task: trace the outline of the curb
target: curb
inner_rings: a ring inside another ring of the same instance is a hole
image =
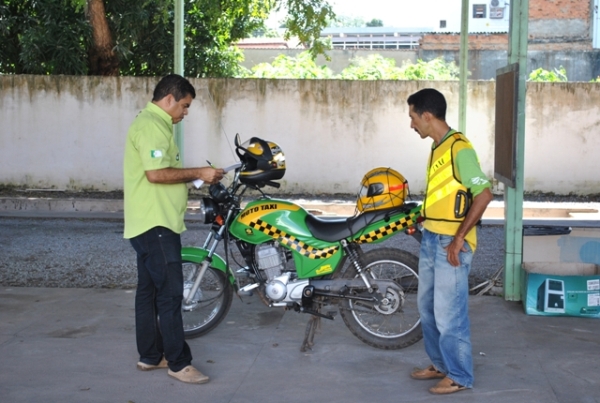
[[[67,199],[49,198],[0,197],[0,216],[19,217],[92,218],[102,218],[123,219],[123,200],[109,199],[87,199],[71,198]],[[528,225],[548,225],[582,227],[600,227],[600,203],[555,203],[525,202],[523,210],[523,221]],[[331,203],[318,200],[289,199],[303,207],[313,215],[342,217],[355,215],[356,211],[355,203],[349,202],[341,202]],[[482,223],[486,225],[504,225],[504,202],[492,201],[482,219]],[[198,220],[200,200],[190,200],[185,219]]]

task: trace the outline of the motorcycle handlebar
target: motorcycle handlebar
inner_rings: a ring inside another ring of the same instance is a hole
[[[271,181],[267,181],[264,183],[268,186],[270,186],[276,188],[280,188],[280,183],[275,182]]]

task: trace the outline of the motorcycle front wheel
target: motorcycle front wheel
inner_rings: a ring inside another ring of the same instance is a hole
[[[188,261],[183,261],[184,290],[184,299],[182,303],[182,313],[185,338],[193,338],[201,336],[216,328],[226,315],[230,309],[233,297],[233,287],[227,280],[226,274],[217,269],[208,267],[191,302],[187,303],[185,301],[199,272],[200,264]]]
[[[374,302],[348,299],[341,299],[340,304],[340,314],[345,324],[354,335],[368,345],[383,349],[399,349],[407,347],[422,339],[422,334],[417,304],[418,270],[418,258],[412,254],[402,250],[390,248],[382,248],[369,251],[363,255],[363,261],[364,269],[370,278],[377,279],[391,279],[402,288],[402,293],[392,289],[386,290],[385,301],[379,304]],[[342,276],[346,278],[356,278],[358,274],[354,266],[350,265]]]

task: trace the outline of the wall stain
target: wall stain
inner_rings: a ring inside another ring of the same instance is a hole
[[[437,88],[445,94],[449,102],[448,120],[452,126],[457,125],[458,82],[408,81],[281,80],[267,79],[190,79],[197,91],[197,102],[205,107],[202,129],[211,134],[210,145],[218,145],[223,133],[233,122],[248,133],[277,141],[284,136],[302,136],[302,140],[291,139],[300,145],[301,141],[318,143],[325,136],[329,145],[347,143],[352,150],[369,151],[392,162],[403,158],[402,136],[411,136],[410,147],[422,147],[411,139],[416,135],[409,128],[406,100],[410,94],[427,87]],[[106,169],[106,176],[90,180],[81,161],[81,155],[93,157],[100,161],[110,161],[123,150],[120,142],[132,118],[150,99],[159,77],[96,77],[5,75],[0,77],[0,104],[5,127],[0,136],[4,160],[10,161],[11,152],[29,161],[25,168],[6,170],[0,182],[63,189],[93,188],[109,190],[121,181],[120,173],[115,183],[113,172],[118,164],[97,163]],[[592,155],[599,145],[597,136],[600,125],[600,86],[594,83],[575,82],[571,83],[527,83],[526,128],[526,154],[532,154],[550,140],[581,147],[581,154]],[[493,147],[495,83],[486,81],[469,81],[467,135],[483,146],[482,152]],[[28,142],[43,144],[46,159],[30,156]],[[526,191],[546,190],[547,181],[528,182]],[[122,133],[105,135],[104,122],[110,127],[125,127]],[[48,159],[58,160],[67,154],[71,164],[47,164]],[[315,185],[294,179],[288,187],[310,187]],[[98,105],[113,112],[96,117]],[[587,185],[597,189],[599,182],[590,177]],[[579,180],[566,187],[579,190]],[[51,142],[47,137],[48,132],[58,137]],[[340,156],[343,162],[356,156]],[[81,109],[86,117],[85,123],[79,116]],[[117,120],[123,121],[115,126],[109,123]],[[39,119],[43,119],[47,126],[42,126]],[[419,181],[416,175],[411,184]],[[541,177],[536,173],[532,179]]]

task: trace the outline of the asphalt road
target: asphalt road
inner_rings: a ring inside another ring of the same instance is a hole
[[[117,219],[14,218],[10,217],[0,217],[0,286],[86,288],[134,288],[136,283],[135,254],[128,241],[122,238],[123,222]],[[499,226],[482,226],[479,233],[479,245],[473,261],[470,283],[473,287],[493,276],[504,263],[504,229]],[[196,221],[185,222],[189,230],[182,234],[182,243],[186,246],[202,246],[209,227]],[[397,247],[418,255],[419,245],[417,241],[404,234],[398,234],[387,241],[372,247],[384,246]],[[223,256],[222,243],[216,251]]]

